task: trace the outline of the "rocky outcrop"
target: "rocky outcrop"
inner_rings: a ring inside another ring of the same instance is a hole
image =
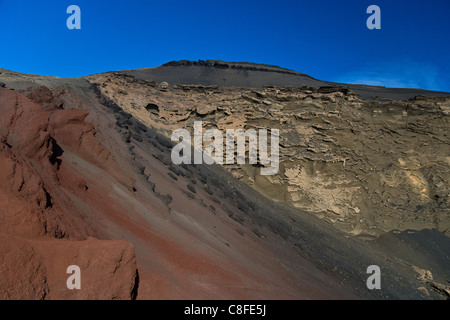
[[[42,258],[30,244],[25,240],[8,235],[0,234],[0,271],[2,275],[0,278],[0,300],[15,300],[19,299],[30,300],[40,300],[45,299],[49,292],[49,286],[47,282],[47,272]]]
[[[42,262],[42,266],[46,271],[46,284],[49,288],[45,299],[56,300],[128,300],[137,298],[139,280],[134,249],[130,242],[115,240],[106,241],[90,238],[84,241],[53,240],[49,241],[29,241]],[[80,289],[68,290],[66,282],[71,273],[67,273],[67,267],[76,264],[80,269]]]
[[[68,148],[82,157],[89,162],[101,168],[114,177],[121,183],[127,186],[128,190],[132,190],[134,182],[132,178],[121,170],[114,161],[110,151],[104,148],[95,138],[96,131],[92,123],[85,122],[85,118],[90,114],[87,110],[57,110],[52,113],[49,120],[49,125],[55,137],[61,145]]]
[[[83,232],[72,225],[84,225],[81,220],[76,214],[72,216],[61,215],[59,204],[54,201],[51,194],[52,185],[58,182],[58,158],[60,151],[60,147],[49,131],[49,114],[40,106],[17,92],[2,89],[0,93],[0,108],[2,115],[0,122],[0,160],[1,164],[0,173],[0,183],[3,208],[2,215],[4,222],[0,227],[1,232],[9,233],[26,237],[33,237],[48,234],[58,238],[66,236],[72,236],[76,238],[83,238]],[[88,228],[80,227],[87,230]]]
[[[412,266],[413,270],[418,274],[418,280],[419,280],[425,284],[429,284],[431,288],[438,292],[438,293],[447,297],[447,299],[450,298],[450,285],[446,285],[435,281],[433,281],[433,276],[430,270],[422,269],[416,266]],[[428,291],[425,287],[421,287],[424,288],[428,295]]]
[[[196,86],[180,85],[161,95],[153,88],[132,80],[130,76],[105,74],[90,77],[91,81],[98,84],[104,95],[147,124],[164,133],[169,138],[173,130],[180,128],[192,130],[194,121],[203,120],[204,129],[212,127],[220,129],[280,129],[280,168],[278,174],[271,176],[260,176],[258,166],[244,165],[228,165],[224,167],[234,175],[267,197],[316,214],[345,232],[363,237],[374,237],[391,230],[434,228],[448,233],[450,229],[449,202],[449,139],[446,133],[449,123],[448,112],[450,97],[429,97],[419,96],[411,100],[398,101],[381,99],[367,100],[360,97],[354,92],[343,86],[287,87],[266,86],[262,89],[229,88],[221,87],[219,91],[199,91]],[[158,114],[150,113],[144,109],[150,100],[158,105]],[[127,88],[127,96],[120,94],[120,88]]]
[[[167,82],[171,85],[187,86],[211,86],[228,87],[257,88],[261,89],[269,86],[284,87],[312,87],[316,89],[322,87],[323,94],[329,88],[345,87],[359,94],[362,98],[369,99],[379,98],[397,100],[407,100],[419,95],[431,97],[450,96],[450,93],[415,89],[388,88],[381,86],[375,86],[338,83],[320,80],[303,73],[283,68],[277,66],[244,62],[228,62],[213,60],[206,60],[192,61],[183,60],[179,61],[173,61],[158,67],[117,72],[115,74],[132,78],[135,83],[145,83],[150,86],[152,82]]]
[[[138,278],[134,250],[131,244],[123,241],[105,241],[90,239],[83,241],[51,240],[25,240],[12,236],[0,235],[0,256],[1,260],[0,269],[2,276],[0,280],[0,299],[15,300],[84,300],[88,299],[103,300],[127,300],[136,298],[138,285]],[[68,289],[66,280],[72,275],[66,271],[71,264],[80,267],[80,289]]]
[[[0,299],[130,299],[136,297],[138,280],[134,250],[130,243],[119,241],[104,241],[92,239],[81,241],[96,234],[70,198],[72,183],[83,185],[84,178],[64,169],[62,158],[63,152],[73,152],[83,159],[108,171],[127,187],[132,188],[132,181],[120,171],[109,153],[95,138],[95,131],[92,124],[85,122],[87,111],[63,110],[47,106],[47,110],[18,92],[0,88],[0,190],[0,221],[0,258],[1,288]],[[66,270],[69,265],[77,265],[81,268],[84,285],[81,290],[70,291],[66,285]],[[39,89],[34,96],[38,101],[52,103],[46,90]],[[41,93],[45,96],[39,99]]]
[[[439,131],[446,108],[446,100],[436,100],[437,108],[429,98],[397,103],[382,100],[366,101],[350,91],[337,87],[266,87],[259,89],[233,88],[200,84],[176,85],[166,78],[159,81],[140,79],[119,72],[74,79],[25,75],[2,70],[0,78],[9,90],[0,91],[1,106],[6,116],[1,125],[0,201],[4,210],[0,210],[1,272],[6,275],[0,282],[6,299],[308,299],[397,298],[442,299],[441,293],[419,280],[410,266],[414,264],[433,271],[434,280],[442,284],[448,261],[448,238],[439,231],[398,233],[416,237],[417,242],[389,236],[386,241],[365,241],[336,230],[331,224],[348,232],[353,230],[352,219],[387,215],[379,200],[399,194],[412,198],[414,194],[402,184],[387,189],[386,194],[375,184],[360,188],[371,197],[360,199],[370,207],[347,201],[361,198],[356,188],[376,170],[380,161],[389,156],[375,148],[373,134],[383,133],[381,150],[391,143],[392,158],[401,154],[403,170],[415,177],[399,176],[421,187],[416,164],[407,162],[409,136],[400,125],[403,119],[394,111],[407,105],[408,123],[413,123],[420,142],[431,138],[440,150],[447,139]],[[280,128],[282,161],[278,175],[267,177],[258,176],[260,164],[224,167],[201,165],[174,165],[171,159],[171,131],[184,127],[190,130],[195,120],[202,120],[206,128],[233,129]],[[364,277],[368,265],[378,263],[382,271],[383,290],[368,291]],[[80,266],[81,289],[69,290],[65,284],[69,276],[66,272],[69,265]],[[383,226],[382,221],[361,221],[361,232],[350,232],[364,239],[374,235],[372,226]],[[259,71],[218,67],[218,70],[231,70],[246,82],[246,72],[255,77]],[[446,175],[441,162],[426,167],[437,176]],[[394,131],[403,133],[402,140],[390,138]],[[423,117],[435,127],[419,125]],[[446,183],[435,180],[436,185],[445,191]],[[388,166],[391,177],[400,168]],[[301,209],[303,205],[324,221]],[[435,160],[436,153],[425,156]],[[324,213],[316,208],[330,208]],[[424,218],[429,219],[426,206]]]

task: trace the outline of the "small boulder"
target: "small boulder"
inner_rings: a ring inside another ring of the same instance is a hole
[[[196,111],[199,116],[205,116],[209,114],[214,113],[217,109],[217,107],[210,105],[204,105],[197,107]]]

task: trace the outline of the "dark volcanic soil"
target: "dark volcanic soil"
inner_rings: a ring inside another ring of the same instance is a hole
[[[268,199],[220,166],[194,165],[174,166],[170,157],[171,143],[164,135],[164,126],[154,126],[139,118],[140,104],[136,104],[134,116],[131,103],[149,104],[147,97],[136,94],[134,84],[143,90],[156,90],[155,97],[171,94],[171,89],[153,87],[151,81],[134,80],[118,88],[114,78],[66,79],[25,75],[1,70],[0,79],[7,87],[0,89],[0,107],[2,114],[0,125],[0,199],[2,206],[0,213],[1,298],[12,299],[329,299],[443,299],[446,293],[435,284],[448,285],[450,240],[442,232],[431,230],[385,234],[372,242],[351,236],[313,214],[284,203]],[[67,275],[64,270],[71,264],[80,265],[85,285],[78,292],[68,291],[64,286]],[[382,269],[382,290],[368,290],[366,268],[374,263]],[[434,279],[417,279],[420,275],[412,266],[432,271]],[[124,104],[115,95],[118,89],[129,95]],[[163,107],[159,112],[161,125],[172,119],[163,117]],[[265,66],[269,75],[273,67]]]
[[[306,86],[311,87],[344,86],[359,94],[362,98],[369,99],[377,97],[384,99],[401,100],[411,99],[418,95],[424,95],[432,97],[445,96],[450,96],[450,93],[429,91],[420,89],[387,88],[383,87],[362,85],[346,84],[318,80],[308,75],[298,72],[274,66],[240,62],[226,62],[213,60],[201,61],[173,61],[159,67],[153,68],[122,71],[121,73],[135,77],[136,79],[160,82],[166,81],[171,84],[198,85],[215,85],[223,87],[233,87],[262,88],[266,86],[289,87],[299,87]]]

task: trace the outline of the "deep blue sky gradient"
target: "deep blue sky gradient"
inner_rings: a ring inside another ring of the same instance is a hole
[[[94,0],[0,0],[0,67],[25,73],[73,77],[109,71],[153,67],[175,59],[204,60],[245,61],[277,65],[305,73],[322,80],[363,83],[396,87],[416,87],[450,92],[450,0],[411,1],[399,0],[339,0],[332,1],[316,0],[274,1],[258,0],[222,1],[138,0],[116,1]],[[82,30],[67,30],[67,7],[72,4],[81,6]],[[372,4],[381,6],[382,30],[368,30],[366,8]]]

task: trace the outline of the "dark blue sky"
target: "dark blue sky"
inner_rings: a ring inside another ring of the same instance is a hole
[[[450,92],[450,0],[409,1],[397,0],[271,1],[260,0],[220,1],[129,0],[125,1],[85,0],[0,0],[0,67],[26,73],[72,77],[108,71],[150,67],[157,66],[172,60],[215,59],[229,61],[245,61],[277,65],[305,73],[322,80],[362,83],[400,87],[417,87]],[[381,30],[368,30],[366,8],[373,3],[381,8]],[[67,7],[73,4],[81,8],[81,30],[67,30]]]

